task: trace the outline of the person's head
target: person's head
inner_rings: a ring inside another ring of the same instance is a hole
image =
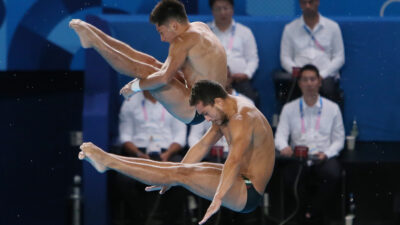
[[[318,9],[320,1],[321,0],[299,0],[300,6],[301,10],[302,9],[304,17],[305,16],[313,16],[317,14],[318,14]]]
[[[319,73],[319,72],[318,68],[313,65],[309,64],[307,64],[300,69],[298,80],[298,84],[301,91],[303,95],[309,96],[314,95],[318,95],[320,87],[321,87],[322,79]]]
[[[161,40],[166,42],[170,42],[180,33],[181,27],[186,26],[189,22],[184,6],[180,1],[176,0],[162,0],[155,6],[150,15],[150,22],[155,25],[157,30],[160,34]]]
[[[209,4],[215,21],[217,25],[218,26],[223,25],[221,26],[226,26],[231,24],[233,15],[234,13],[234,1],[232,0],[209,0]]]
[[[225,124],[228,120],[227,116],[223,110],[225,101],[228,97],[228,93],[225,90],[220,84],[213,81],[205,80],[197,81],[192,88],[190,99],[190,105],[195,107],[197,112],[205,117],[206,120],[214,122],[218,125]]]

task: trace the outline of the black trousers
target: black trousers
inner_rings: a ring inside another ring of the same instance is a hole
[[[339,80],[335,78],[331,77],[329,77],[322,80],[322,85],[320,90],[320,94],[325,97],[337,103],[342,109],[343,101],[343,96],[342,91],[340,88]]]
[[[304,216],[305,212],[308,212],[316,216],[322,216],[323,211],[328,204],[325,203],[335,194],[338,189],[338,183],[340,179],[341,169],[341,165],[336,156],[325,161],[309,166],[297,163],[290,163],[283,169],[283,173],[286,192],[290,194],[286,196],[289,196],[293,197],[293,189],[296,177],[301,165],[303,168],[299,178],[298,191],[300,201],[300,205],[299,216]]]

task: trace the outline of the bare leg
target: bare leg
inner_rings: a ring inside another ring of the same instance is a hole
[[[102,31],[100,30],[96,27],[90,24],[83,21],[79,21],[86,24],[87,24],[87,26],[103,40],[106,44],[128,56],[129,58],[148,64],[160,69],[162,67],[163,63],[160,62],[156,59],[154,57],[142,52],[136,50],[127,44],[120,41],[106,34]]]
[[[107,153],[111,156],[120,160],[128,162],[142,163],[146,163],[155,166],[164,166],[162,167],[176,166],[177,163],[173,162],[163,162],[152,160],[142,158],[134,157],[128,157],[114,154],[110,153]]]
[[[195,108],[189,104],[190,95],[191,91],[190,89],[185,87],[186,86],[176,79],[173,79],[166,85],[162,87],[155,90],[150,91],[153,96],[175,117],[181,121],[185,123],[190,123],[193,119],[195,115]]]
[[[78,20],[72,20],[70,23],[70,27],[75,30],[79,37],[81,42],[82,47],[87,48],[94,48],[114,69],[120,73],[133,77],[142,79],[153,73],[157,72],[159,69],[149,64],[131,58],[127,55],[120,51],[114,48],[108,44],[103,40],[93,31],[89,28],[88,24],[82,21]]]
[[[71,28],[75,30],[79,36],[83,47],[88,48],[93,47],[114,69],[120,73],[142,79],[160,70],[154,66],[135,60],[129,57],[116,49],[113,48],[104,41],[91,29],[87,23],[79,20],[72,20],[70,23]],[[151,92],[154,97],[172,114],[183,122],[188,123],[194,118],[195,112],[194,107],[189,106],[189,100],[190,90],[185,87],[180,81],[174,79],[167,85]]]
[[[149,185],[167,185],[174,186],[179,185],[183,186],[194,193],[207,199],[212,200],[219,183],[222,170],[211,166],[203,165],[202,163],[192,164],[187,164],[175,163],[175,166],[171,166],[173,163],[156,162],[159,165],[155,165],[149,160],[142,159],[135,163],[135,160],[129,161],[119,159],[105,152],[91,143],[85,143],[81,145],[82,152],[79,158],[87,160],[98,169],[100,164],[104,167],[118,171],[127,175],[139,181]],[[242,210],[245,205],[247,197],[247,191],[242,178],[238,177],[231,188],[223,199],[223,205],[233,210],[238,211]]]
[[[163,166],[167,167],[171,166],[175,166],[178,164],[175,162],[163,162],[151,160],[135,157],[130,157],[122,156],[110,153],[109,154],[109,155],[115,158],[126,161],[131,162],[143,163],[147,163],[156,166]],[[200,163],[194,163],[205,167],[209,167],[218,169],[222,170],[223,168],[223,164],[219,163],[204,162]]]
[[[134,49],[129,45],[118,40],[106,34],[94,26],[78,19],[72,19],[69,25],[73,28],[80,24],[80,26],[86,26],[92,31],[105,43],[115,50],[120,52],[128,57],[133,60],[138,61],[145,65],[140,64],[136,66],[146,66],[146,65],[154,67],[158,69],[162,67],[163,63],[159,61],[154,57],[147,54]],[[91,44],[87,41],[85,37],[81,37],[82,46],[86,48],[91,47]],[[178,72],[176,77],[180,82],[185,83],[184,76],[182,72]],[[142,76],[147,76],[150,74],[142,74]]]

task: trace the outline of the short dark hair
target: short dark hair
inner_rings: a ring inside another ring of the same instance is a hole
[[[303,72],[307,70],[308,71],[314,71],[319,79],[321,77],[319,71],[317,67],[311,64],[307,64],[305,65],[300,69],[299,73],[298,80],[300,80],[303,73]]]
[[[234,6],[234,0],[209,0],[209,5],[211,9],[215,3],[215,2],[220,1],[225,1],[229,3],[233,6]]]
[[[204,106],[209,105],[214,105],[214,100],[215,98],[219,98],[226,99],[228,96],[228,94],[222,86],[218,83],[213,81],[207,80],[203,80],[196,82],[191,91],[190,102],[189,102],[191,106],[194,106],[199,103],[202,102]]]
[[[154,8],[151,13],[149,18],[151,23],[153,24],[160,25],[158,26],[164,25],[172,18],[176,19],[179,23],[184,23],[188,22],[188,18],[185,9],[184,5],[179,1],[177,0],[161,0]]]

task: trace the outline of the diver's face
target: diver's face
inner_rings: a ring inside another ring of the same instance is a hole
[[[199,102],[195,107],[198,113],[204,116],[207,121],[210,121],[218,125],[222,125],[226,123],[227,122],[227,118],[225,114],[222,110],[218,104],[214,104],[213,106],[209,105],[205,105],[201,102]]]
[[[170,43],[176,36],[175,29],[173,24],[169,22],[170,23],[168,23],[161,25],[156,25],[156,28],[158,32],[160,35],[161,41]]]

